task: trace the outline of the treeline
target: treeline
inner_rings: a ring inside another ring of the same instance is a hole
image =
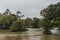
[[[48,6],[49,7],[42,9],[44,10],[41,10],[40,14],[42,14],[40,15],[44,17],[41,19],[34,17],[35,18],[30,18],[28,17],[24,19],[20,19],[25,16],[23,15],[22,15],[20,11],[17,11],[17,12],[13,14],[9,9],[6,9],[6,11],[2,13],[0,13],[0,30],[4,30],[17,31],[26,31],[27,29],[25,28],[31,28],[29,27],[33,28],[37,28],[41,27],[45,30],[44,31],[43,33],[47,34],[51,34],[50,30],[55,27],[58,27],[58,30],[60,30],[60,2],[56,3],[58,4],[52,4]]]
[[[17,31],[26,31],[28,29],[25,29],[30,27],[35,28],[39,28],[40,26],[40,19],[39,19],[35,17],[33,19],[28,17],[24,19],[20,19],[25,16],[23,15],[22,15],[20,11],[17,11],[17,12],[13,14],[9,9],[6,9],[6,11],[2,13],[0,13],[0,30],[4,30]]]

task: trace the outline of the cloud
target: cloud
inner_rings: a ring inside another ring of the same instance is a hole
[[[60,2],[60,0],[0,0],[0,12],[6,11],[4,10],[8,8],[9,9],[14,13],[19,10],[19,11],[23,12],[21,13],[23,14],[27,17],[32,17],[30,18],[35,17],[42,17],[40,15],[40,11],[48,6],[48,5],[58,3],[56,2]]]

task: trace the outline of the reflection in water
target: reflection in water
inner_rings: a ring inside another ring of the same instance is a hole
[[[60,36],[58,35],[45,35],[41,36],[41,39],[39,40],[60,40]]]
[[[31,31],[20,34],[11,35],[11,34],[4,36],[0,36],[0,40],[60,40],[60,36],[58,35],[44,35],[39,32],[41,31],[35,31],[31,30]]]
[[[27,37],[23,36],[6,36],[4,40],[60,40],[60,36],[54,35],[44,35],[42,36],[25,36]]]
[[[19,36],[13,37],[15,36],[6,36],[4,40],[40,40],[40,37],[36,36],[38,37],[34,36],[36,37],[32,36],[33,37],[29,36],[31,37],[27,36],[25,37]]]
[[[5,40],[28,40],[28,37],[24,37],[18,36],[14,37],[14,36],[9,37],[7,36]]]

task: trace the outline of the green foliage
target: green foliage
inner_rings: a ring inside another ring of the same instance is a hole
[[[23,19],[21,18],[25,16],[23,15],[22,15],[20,11],[17,11],[15,15],[15,12],[13,15],[12,12],[8,9],[6,9],[6,11],[2,13],[0,13],[0,30],[4,30],[17,31],[24,31],[27,30],[25,29],[29,27],[33,27],[33,26],[37,28],[37,27],[41,26],[39,25],[40,19],[36,18],[32,18],[34,19],[28,17],[25,19]]]
[[[34,16],[32,23],[33,28],[39,28],[40,26],[40,19],[39,19],[35,17]]]
[[[32,19],[27,17],[24,21],[25,23],[25,27],[29,27],[32,26]]]
[[[14,22],[13,22],[12,26],[10,28],[11,31],[19,31],[21,26],[21,22],[20,21],[16,21]]]
[[[48,25],[52,23],[53,24],[52,27],[57,26],[59,25],[60,22],[59,20],[60,20],[60,3],[57,3],[57,4],[52,4],[48,6],[47,8],[44,9],[41,11],[41,15],[44,16],[45,20],[48,21],[49,24],[47,24]],[[49,21],[48,20],[49,20]],[[47,22],[46,23],[47,23]]]
[[[11,13],[12,12],[8,9],[5,9],[7,10],[3,13],[1,14],[0,12],[0,28],[1,30],[5,30],[18,31],[25,31],[26,29],[25,30],[25,25],[24,20],[20,19],[20,18],[24,16],[25,15],[19,15],[22,13],[19,11],[18,10],[16,15]],[[17,17],[18,15],[19,17]],[[19,18],[19,20],[17,19]]]
[[[19,11],[16,12],[17,18],[18,19],[19,19],[20,21],[21,17],[23,17],[25,16],[20,14],[22,13]]]
[[[46,8],[41,11],[41,15],[45,18],[44,19],[42,22],[43,25],[41,26],[45,29],[49,29],[48,30],[53,27],[60,27],[60,3],[56,3],[58,4],[52,4],[50,5]]]
[[[13,22],[12,26],[10,28],[11,31],[16,31],[14,32],[19,31],[23,31],[27,30],[23,27],[22,27],[21,23],[23,22],[20,20],[16,20],[18,21]]]

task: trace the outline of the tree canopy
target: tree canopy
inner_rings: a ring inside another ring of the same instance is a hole
[[[43,22],[44,21],[43,23],[42,23],[44,27],[45,28],[49,29],[53,27],[60,27],[59,23],[60,25],[60,20],[59,22],[60,18],[60,2],[56,4],[52,4],[48,6],[48,7],[44,9],[40,12],[41,16],[45,17],[44,18]]]

